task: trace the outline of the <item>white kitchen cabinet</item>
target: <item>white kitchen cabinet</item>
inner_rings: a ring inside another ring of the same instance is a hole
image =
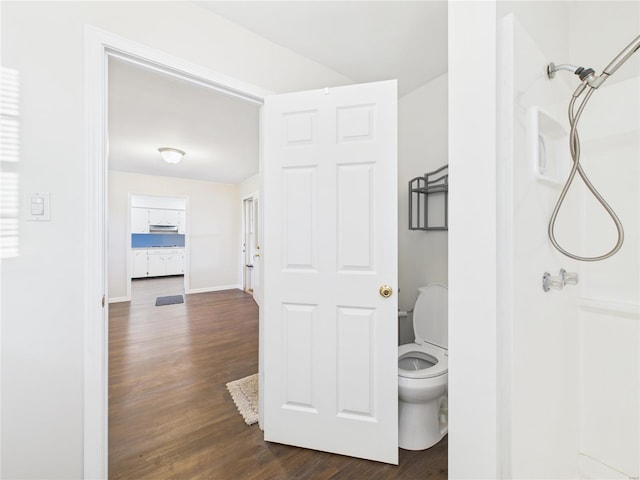
[[[131,233],[149,233],[149,209],[135,207],[131,209]]]
[[[154,209],[149,209],[149,225],[159,225],[163,226],[174,225],[179,225],[180,219],[180,210]]]
[[[157,276],[162,276],[166,275],[166,259],[164,255],[158,253],[154,253],[150,249],[148,256],[148,276],[154,277]]]
[[[184,255],[180,253],[173,253],[175,254],[165,255],[165,261],[166,275],[176,275],[184,273]]]
[[[171,275],[179,275],[184,273],[184,248],[158,248],[156,249],[138,249],[132,250],[132,278],[138,278],[164,276]]]
[[[145,249],[143,250],[137,249],[132,251],[132,278],[140,278],[148,276],[148,269],[147,250]]]

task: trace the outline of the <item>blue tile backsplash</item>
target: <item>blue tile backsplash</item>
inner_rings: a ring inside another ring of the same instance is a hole
[[[185,247],[185,234],[131,234],[131,244],[132,248],[159,247]]]

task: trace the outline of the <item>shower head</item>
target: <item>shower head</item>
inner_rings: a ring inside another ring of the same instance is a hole
[[[640,36],[638,36],[613,59],[608,66],[604,68],[602,74],[598,76],[591,75],[586,79],[586,83],[593,88],[597,88],[623,64],[637,51],[640,49]]]

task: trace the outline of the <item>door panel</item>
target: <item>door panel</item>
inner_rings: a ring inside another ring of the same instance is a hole
[[[383,283],[397,289],[397,82],[391,81],[267,97],[265,102],[264,237],[265,415],[265,440],[393,463],[397,463],[397,297],[384,298],[377,292]]]

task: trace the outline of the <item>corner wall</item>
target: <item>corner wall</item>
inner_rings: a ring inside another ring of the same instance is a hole
[[[444,74],[399,99],[398,116],[399,120],[398,139],[399,150],[398,173],[398,221],[399,229],[398,238],[399,260],[399,310],[412,310],[418,295],[418,288],[434,283],[448,284],[448,231],[409,231],[408,226],[408,184],[409,180],[445,165],[448,161],[448,109],[447,105],[448,75]],[[399,345],[414,342],[414,335],[411,316],[399,319]]]

